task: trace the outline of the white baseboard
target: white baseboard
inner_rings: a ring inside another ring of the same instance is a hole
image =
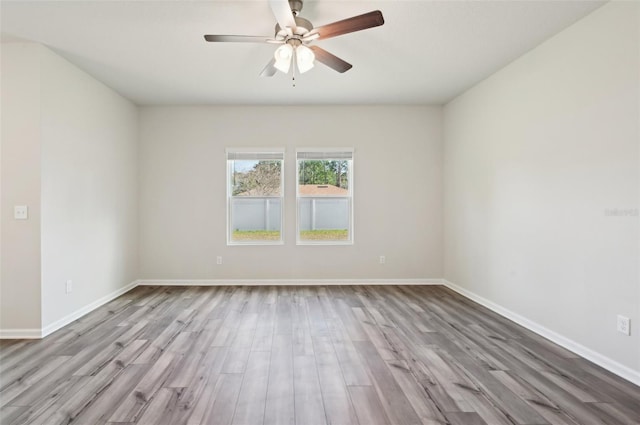
[[[244,285],[251,286],[309,286],[318,285],[322,286],[337,285],[443,285],[442,279],[194,279],[190,280],[174,279],[142,279],[137,281],[140,286],[240,286]]]
[[[640,372],[632,369],[618,362],[576,342],[541,325],[533,321],[499,305],[483,297],[465,289],[443,278],[443,284],[454,291],[476,302],[510,320],[580,356],[629,381],[640,386]]]
[[[0,329],[0,339],[38,339],[42,338],[42,333],[41,329]]]
[[[42,336],[43,338],[96,309],[138,286],[138,281],[136,280],[125,286],[87,305],[64,317],[46,326],[42,330]]]

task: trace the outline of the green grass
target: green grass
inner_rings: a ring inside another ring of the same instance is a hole
[[[333,229],[329,230],[318,230],[300,231],[300,239],[308,241],[311,240],[325,241],[334,240],[348,240],[348,229]]]
[[[235,230],[232,237],[234,241],[276,241],[280,239],[280,231],[266,231],[262,230],[252,231],[245,231]]]
[[[300,240],[307,241],[344,241],[348,240],[348,229],[332,229],[330,230],[317,230],[301,231]],[[280,231],[267,231],[263,230],[245,231],[235,230],[232,237],[234,241],[276,241],[280,239]]]

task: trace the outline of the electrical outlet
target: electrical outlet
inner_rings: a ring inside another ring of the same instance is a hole
[[[622,333],[629,336],[630,334],[630,319],[627,317],[621,315],[617,315],[617,330]]]
[[[379,263],[381,264],[385,264],[386,260],[385,256],[383,255],[382,254],[379,258]]]
[[[28,206],[24,205],[20,205],[18,206],[14,206],[14,219],[19,220],[27,220],[28,218]]]
[[[65,292],[68,294],[72,292],[73,288],[73,284],[72,280],[67,280],[66,283]]]
[[[216,263],[217,265],[221,265],[223,263],[222,260],[222,256],[217,256],[216,259]]]

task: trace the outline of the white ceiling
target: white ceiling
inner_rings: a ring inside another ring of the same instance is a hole
[[[317,42],[323,48],[353,64],[351,71],[340,74],[320,64],[297,79],[296,88],[292,87],[291,77],[280,73],[270,78],[259,78],[260,71],[272,57],[275,45],[240,43],[206,43],[202,34],[239,34],[272,36],[275,22],[267,0],[201,1],[94,1],[55,1],[2,0],[1,5],[1,28],[4,41],[22,39],[43,43],[137,104],[440,104],[445,103],[601,5],[603,1],[511,1],[339,0],[306,0],[301,15],[318,26],[377,9],[386,17],[384,26]]]

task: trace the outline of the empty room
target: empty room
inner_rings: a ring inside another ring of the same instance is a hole
[[[521,1],[192,0],[1,0],[0,5],[1,56],[0,213],[0,424],[5,425],[436,425],[640,425],[640,1],[525,0]]]

